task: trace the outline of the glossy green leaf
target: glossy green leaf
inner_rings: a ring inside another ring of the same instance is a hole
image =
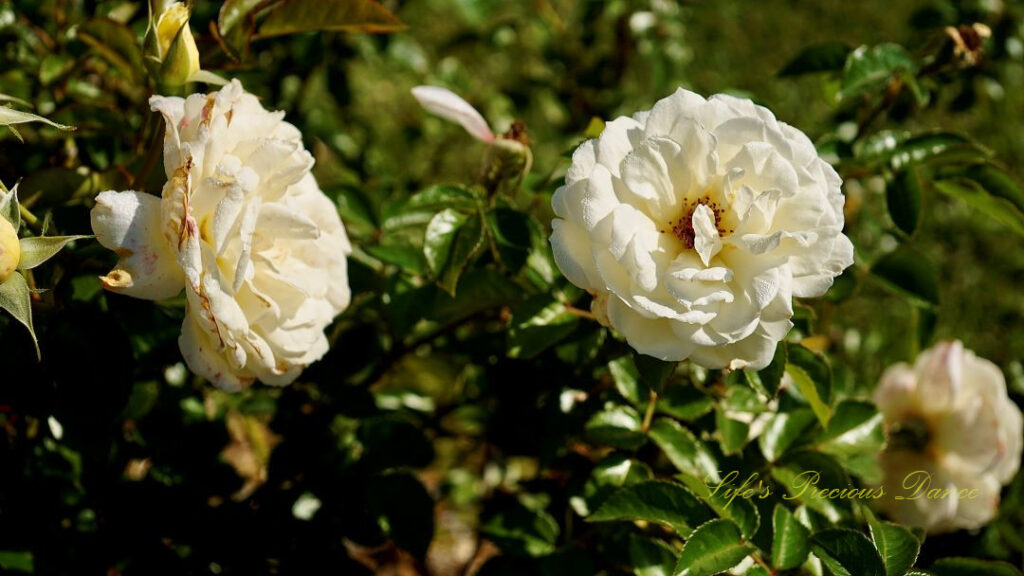
[[[31,294],[25,278],[19,273],[14,272],[0,286],[0,309],[6,310],[13,317],[28,329],[33,341],[38,357],[41,356],[33,325],[31,299]]]
[[[812,45],[805,48],[785,65],[777,74],[781,77],[794,76],[811,73],[842,70],[852,49],[848,44],[836,41],[829,41]]]
[[[259,27],[258,36],[262,38],[290,34],[318,31],[335,31],[380,33],[395,32],[407,27],[381,4],[375,0],[290,0],[272,8],[269,14]]]
[[[678,484],[661,481],[649,481],[622,488],[611,495],[600,508],[587,518],[587,522],[630,521],[639,520],[658,523],[668,526],[684,537],[689,536],[693,526],[697,526],[711,519],[711,513],[694,495]]]
[[[435,215],[430,221],[426,228],[423,245],[423,253],[431,272],[435,275],[440,275],[451,258],[452,248],[459,231],[470,217],[453,209],[447,208]]]
[[[885,567],[877,551],[870,541],[862,533],[847,529],[831,529],[814,534],[811,539],[812,549],[815,555],[837,576],[886,576]]]
[[[810,429],[816,420],[816,416],[812,410],[804,408],[800,408],[787,412],[781,412],[773,416],[758,439],[762,452],[767,460],[775,461],[784,455],[806,431]]]
[[[788,346],[788,361],[785,372],[792,378],[797,389],[808,403],[824,427],[831,417],[831,409],[830,404],[832,385],[832,377],[831,370],[826,361],[821,357],[805,347],[798,345]]]
[[[48,236],[44,237],[29,237],[21,239],[20,243],[21,249],[21,258],[17,268],[24,270],[35,268],[53,257],[67,244],[76,240],[90,238],[90,236]]]
[[[659,396],[655,408],[657,413],[671,416],[684,421],[693,421],[710,412],[714,406],[714,402],[710,396],[692,386],[686,385],[673,385],[664,390]]]
[[[553,553],[557,548],[556,544],[560,531],[558,523],[547,511],[537,504],[526,505],[521,501],[502,508],[485,519],[480,527],[480,531],[509,554],[525,555],[537,557]]]
[[[780,503],[775,506],[773,513],[773,537],[771,554],[773,567],[782,570],[794,569],[804,563],[810,552],[809,530],[800,523],[789,509]]]
[[[618,392],[634,406],[640,409],[645,408],[649,400],[650,388],[640,381],[639,374],[631,355],[625,355],[613,360],[608,363],[608,367]]]
[[[916,167],[910,166],[905,170],[896,174],[886,183],[886,202],[889,214],[894,224],[907,235],[912,235],[916,230],[921,219],[921,209],[923,200],[922,185],[920,176]]]
[[[866,512],[871,538],[885,566],[887,576],[903,576],[915,563],[922,543],[906,528],[897,524],[878,520],[867,508]]]
[[[757,372],[758,381],[765,394],[773,398],[777,395],[787,362],[787,344],[781,341],[776,347],[771,363],[763,369]]]
[[[675,568],[675,576],[712,576],[735,566],[754,550],[753,546],[746,542],[735,523],[724,519],[716,519],[699,526],[686,541]]]
[[[736,471],[730,471],[717,482],[707,477],[700,479],[687,475],[680,476],[686,486],[699,498],[714,510],[717,515],[721,518],[733,521],[745,537],[752,538],[760,526],[760,514],[753,501],[766,495],[767,478],[762,478],[756,473],[742,475]]]
[[[463,212],[472,212],[477,209],[479,202],[476,196],[471,190],[461,186],[445,185],[439,185],[427,188],[410,197],[403,205],[403,211],[430,211],[435,212],[450,209]]]
[[[1008,563],[970,558],[944,558],[937,561],[930,567],[930,571],[936,576],[1021,576],[1022,572]]]
[[[588,438],[597,443],[623,449],[632,450],[640,447],[647,441],[647,437],[641,430],[641,417],[634,409],[624,406],[617,406],[597,413],[586,423],[585,430]]]
[[[818,449],[840,457],[866,452],[874,454],[882,448],[885,440],[882,416],[873,403],[863,401],[847,400],[837,404],[827,426],[818,439],[817,445]]]
[[[693,433],[673,420],[666,418],[657,418],[653,422],[648,433],[651,439],[662,451],[671,462],[679,471],[703,482],[707,479],[715,481],[719,480],[718,465],[713,456],[700,440],[695,437]]]
[[[531,358],[556,344],[573,332],[579,323],[579,317],[569,313],[564,303],[546,294],[542,294],[529,299],[513,311],[508,334],[508,356],[514,358]]]
[[[928,259],[915,250],[906,246],[902,246],[878,259],[871,268],[872,275],[885,287],[891,291],[906,298],[916,305],[928,308],[937,306],[939,302],[938,279],[938,271]]]
[[[740,453],[747,442],[749,430],[749,423],[731,418],[723,408],[716,409],[716,416],[715,420],[720,444],[724,453],[728,455]]]
[[[833,491],[851,490],[855,488],[844,468],[831,456],[808,450],[798,450],[785,455],[771,471],[772,476],[787,490],[781,497],[787,504],[803,503],[810,509],[822,515],[833,523],[850,511],[850,499],[840,497],[842,493]]]
[[[901,46],[890,43],[871,46],[861,46],[849,54],[846,61],[839,95],[840,99],[848,99],[869,92],[877,91],[895,75],[902,72],[913,74],[917,69],[917,65],[912,55]]]

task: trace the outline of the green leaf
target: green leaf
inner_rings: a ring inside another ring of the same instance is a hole
[[[918,67],[912,55],[900,45],[886,43],[870,47],[861,46],[848,55],[845,65],[839,96],[841,100],[847,99],[880,89],[895,75],[899,73],[914,74]]]
[[[336,31],[378,33],[387,33],[401,30],[407,27],[381,4],[374,0],[291,0],[272,8],[270,13],[259,27],[258,38],[317,31]]]
[[[992,153],[966,136],[949,132],[929,132],[912,135],[908,132],[900,132],[889,130],[882,130],[860,141],[854,148],[854,154],[857,160],[871,166],[889,165],[892,170],[899,171],[916,164],[947,164],[951,163],[968,164],[983,162],[991,157]]]
[[[439,278],[439,286],[449,294],[454,295],[461,275],[466,268],[482,251],[486,245],[482,219],[478,213],[468,219],[459,229],[451,248],[451,255]]]
[[[21,239],[20,243],[21,251],[21,258],[17,268],[24,270],[35,268],[56,255],[64,246],[73,241],[81,239],[91,238],[91,236],[80,236],[59,236],[29,237]]]
[[[90,20],[82,24],[77,28],[76,37],[109,62],[125,76],[131,79],[140,80],[145,77],[146,71],[141,47],[134,32],[127,25],[103,17]]]
[[[1010,564],[1003,562],[989,561],[971,558],[944,558],[935,562],[930,569],[936,576],[1021,576],[1021,572]]]
[[[533,297],[522,304],[513,311],[508,334],[508,356],[514,358],[531,358],[561,341],[576,329],[580,318],[569,313],[564,303],[545,293]]]
[[[841,457],[867,452],[873,454],[880,450],[884,442],[883,417],[872,402],[845,400],[837,405],[827,426],[818,439],[817,447],[822,451]]]
[[[32,552],[26,551],[0,551],[0,568],[7,570],[29,573],[34,573],[34,558]]]
[[[617,406],[594,414],[584,427],[588,438],[597,443],[628,450],[634,450],[646,443],[647,438],[641,430],[641,418],[635,409],[625,406]]]
[[[402,207],[403,211],[409,212],[416,211],[438,212],[447,209],[451,209],[467,213],[475,211],[480,203],[477,196],[469,189],[460,186],[446,185],[437,185],[425,189],[409,198]]]
[[[648,481],[622,488],[610,496],[601,507],[585,520],[590,522],[625,521],[635,521],[639,520],[658,523],[668,526],[685,538],[691,534],[693,527],[705,522],[712,517],[710,511],[690,492],[678,484],[662,481]]]
[[[15,272],[10,275],[4,283],[0,285],[0,309],[5,310],[28,329],[33,341],[37,354],[37,358],[42,358],[34,330],[32,318],[31,297],[28,285],[24,277],[20,274]]]
[[[781,412],[773,416],[758,439],[763,454],[769,462],[774,462],[784,455],[794,444],[815,422],[816,416],[812,410],[805,408],[799,408],[788,412]]]
[[[869,509],[865,509],[872,541],[878,551],[885,566],[887,576],[903,576],[915,563],[920,549],[921,543],[909,530],[897,524],[878,520]]]
[[[613,453],[596,464],[584,485],[583,490],[584,499],[572,498],[570,502],[576,512],[582,516],[589,516],[591,511],[600,507],[607,499],[613,493],[619,488],[653,479],[653,473],[648,465],[642,462],[631,458],[625,453]]]
[[[886,186],[886,201],[890,217],[895,225],[902,231],[908,235],[912,235],[916,230],[921,218],[922,194],[922,186],[920,176],[915,166],[909,166],[906,170],[896,173]]]
[[[227,53],[233,58],[237,60],[247,49],[253,33],[254,21],[260,9],[274,4],[265,0],[225,0],[219,12],[215,36]]]
[[[799,392],[808,403],[824,427],[832,415],[830,404],[832,385],[832,378],[831,369],[823,358],[805,347],[798,345],[787,346],[788,361],[786,368],[786,372],[793,380]]]
[[[757,372],[757,374],[760,384],[764,391],[771,399],[777,395],[787,362],[787,346],[785,342],[781,342],[777,346],[771,363],[763,369]]]
[[[73,127],[60,124],[51,121],[41,116],[27,112],[20,111],[5,107],[0,106],[0,125],[5,126],[31,122],[41,122],[50,126],[63,130],[73,130]]]
[[[524,498],[510,506],[504,507],[484,521],[480,528],[480,532],[499,545],[508,554],[523,554],[536,557],[553,553],[556,549],[556,544],[560,530],[559,525],[544,508],[536,504],[524,505],[530,502]]]
[[[640,381],[639,374],[631,355],[625,355],[613,360],[608,363],[608,367],[618,392],[636,408],[645,408],[648,402],[650,390],[645,384]]]
[[[686,385],[674,385],[669,387],[660,394],[655,407],[657,413],[671,416],[684,421],[694,421],[711,411],[714,406],[714,401],[706,394],[692,386]]]
[[[742,421],[729,418],[725,410],[720,407],[716,410],[716,427],[720,444],[724,453],[728,455],[739,454],[747,442],[749,431],[749,424]]]
[[[429,222],[425,232],[423,246],[423,253],[431,272],[436,276],[440,275],[451,258],[452,247],[459,231],[470,217],[453,209],[447,208],[436,214]]]
[[[629,541],[629,553],[630,563],[636,576],[671,576],[676,559],[676,554],[673,548],[661,540],[647,538],[634,534],[630,534]]]
[[[634,362],[637,368],[641,381],[656,392],[660,393],[664,388],[669,379],[673,374],[679,362],[668,362],[643,354],[636,353],[634,356]]]
[[[709,478],[699,479],[686,475],[679,476],[690,490],[699,498],[712,508],[720,518],[733,521],[745,537],[752,538],[760,525],[760,515],[752,500],[764,496],[765,483],[756,472],[743,478],[737,471],[732,471],[711,485]]]
[[[835,71],[843,69],[848,56],[852,50],[850,46],[842,42],[834,41],[829,41],[806,47],[795,57],[788,62],[777,74],[780,77],[794,76],[816,72]]]
[[[810,532],[796,518],[791,511],[779,502],[775,507],[773,513],[773,520],[772,565],[776,568],[782,570],[794,569],[804,563],[810,551]]]
[[[843,467],[832,456],[808,450],[800,450],[789,453],[771,469],[771,474],[788,492],[781,498],[787,502],[801,502],[814,511],[824,515],[830,522],[837,522],[850,508],[850,500],[842,498],[821,498],[822,491],[854,489],[852,482]],[[829,493],[824,494],[840,496],[840,493]]]
[[[673,420],[665,418],[658,418],[652,424],[648,432],[649,437],[656,444],[679,471],[703,482],[707,479],[719,481],[718,465],[710,451],[688,430]]]
[[[687,540],[683,548],[675,568],[675,576],[712,576],[735,566],[748,555],[755,551],[754,547],[746,542],[735,523],[724,519],[716,519],[699,526]]]
[[[928,259],[915,250],[906,246],[902,246],[877,260],[871,269],[873,275],[884,287],[897,294],[908,299],[913,304],[926,308],[936,307],[939,303],[938,278],[938,271]]]
[[[425,315],[428,319],[444,324],[453,323],[483,311],[504,306],[512,306],[521,301],[523,294],[521,289],[495,270],[486,268],[467,270],[460,282],[457,295],[452,296],[445,292],[437,290],[432,303],[428,303],[424,308]]]
[[[524,266],[529,256],[532,244],[531,231],[531,224],[529,216],[519,211],[503,208],[497,208],[487,213],[487,222],[498,257],[511,273],[515,274]]]
[[[399,241],[392,243],[377,245],[363,245],[361,249],[374,258],[384,263],[395,265],[407,274],[418,275],[426,273],[426,268],[423,250],[416,246],[406,242]]]
[[[400,472],[389,472],[373,478],[366,483],[365,499],[363,504],[378,522],[385,536],[389,538],[399,547],[409,552],[417,558],[423,559],[434,534],[434,501],[420,481],[410,473]]]
[[[814,534],[811,539],[812,549],[816,556],[837,576],[886,576],[886,569],[874,546],[863,534],[849,529],[831,529]]]
[[[1005,172],[991,165],[980,165],[970,167],[962,171],[948,175],[934,182],[936,189],[945,194],[962,200],[985,215],[1010,227],[1014,232],[1024,235],[1024,189]]]

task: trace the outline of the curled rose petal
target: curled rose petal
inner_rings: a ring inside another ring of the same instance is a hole
[[[412,89],[412,93],[423,108],[429,112],[452,122],[458,123],[472,136],[478,140],[487,143],[493,142],[495,138],[486,121],[475,108],[459,96],[445,88],[433,86],[419,86]]]

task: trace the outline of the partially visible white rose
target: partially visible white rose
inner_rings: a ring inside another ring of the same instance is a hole
[[[11,223],[4,217],[0,215],[0,284],[4,283],[17,267],[20,261],[21,250],[17,231]]]
[[[875,400],[885,419],[887,446],[878,458],[884,473],[885,498],[882,503],[898,522],[922,527],[933,533],[981,527],[997,514],[1000,490],[1018,471],[1024,439],[1021,410],[1008,398],[1003,373],[992,363],[976,356],[958,341],[940,343],[919,355],[913,367],[903,363],[890,366],[882,376],[875,394]],[[948,490],[944,498],[926,497],[927,489]]]
[[[100,193],[92,212],[92,227],[100,242],[120,255],[118,265],[101,281],[108,290],[146,299],[167,299],[186,289],[187,307],[179,344],[188,368],[222,388],[238,390],[257,380],[274,385],[290,384],[306,366],[322,357],[329,345],[322,331],[350,302],[345,256],[352,250],[334,204],[321,192],[310,171],[314,161],[303,145],[299,130],[283,120],[284,112],[269,112],[235,80],[215,94],[194,94],[186,99],[154,96],[149,103],[165,117],[164,163],[167,179],[161,198],[134,191]]]
[[[836,276],[853,263],[853,244],[842,234],[844,202],[837,173],[818,156],[811,141],[797,129],[776,120],[770,111],[747,100],[719,94],[707,100],[682,88],[647,111],[609,121],[600,137],[583,143],[575,153],[564,184],[553,196],[554,221],[551,242],[558,267],[572,283],[592,293],[594,315],[618,330],[637,351],[669,362],[689,359],[708,368],[759,369],[769,364],[777,344],[792,327],[792,297],[814,297],[824,295]]]

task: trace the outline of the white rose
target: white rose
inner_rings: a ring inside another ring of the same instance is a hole
[[[187,99],[155,96],[149,103],[165,117],[164,163],[167,179],[161,198],[134,191],[100,193],[92,212],[92,227],[100,242],[120,255],[118,264],[102,281],[107,290],[152,300],[172,297],[185,287],[188,304],[179,344],[189,369],[225,389],[241,389],[257,379],[269,385],[290,384],[304,368],[324,355],[329,345],[322,331],[350,302],[345,256],[352,250],[334,204],[322,193],[310,172],[314,160],[303,146],[300,131],[283,120],[284,112],[269,112],[235,80],[216,93],[191,95]]]
[[[600,137],[586,142],[576,151],[564,185],[554,194],[553,250],[558,267],[572,283],[593,293],[593,313],[621,333],[636,351],[668,361],[691,360],[708,368],[759,369],[769,364],[777,344],[791,328],[792,297],[815,297],[824,294],[838,274],[853,263],[853,245],[842,233],[844,221],[840,177],[817,154],[812,142],[800,131],[775,119],[771,112],[746,100],[719,94],[708,99],[681,89],[649,110],[609,122]]]
[[[900,522],[923,527],[932,533],[983,526],[997,513],[1001,486],[1009,482],[1019,469],[1024,431],[1021,410],[1008,398],[1003,374],[994,364],[964,349],[959,341],[941,343],[920,354],[913,368],[903,362],[892,366],[882,375],[874,398],[885,419],[888,447],[879,455],[887,498],[882,501],[889,513]],[[927,494],[932,489],[949,492]]]

